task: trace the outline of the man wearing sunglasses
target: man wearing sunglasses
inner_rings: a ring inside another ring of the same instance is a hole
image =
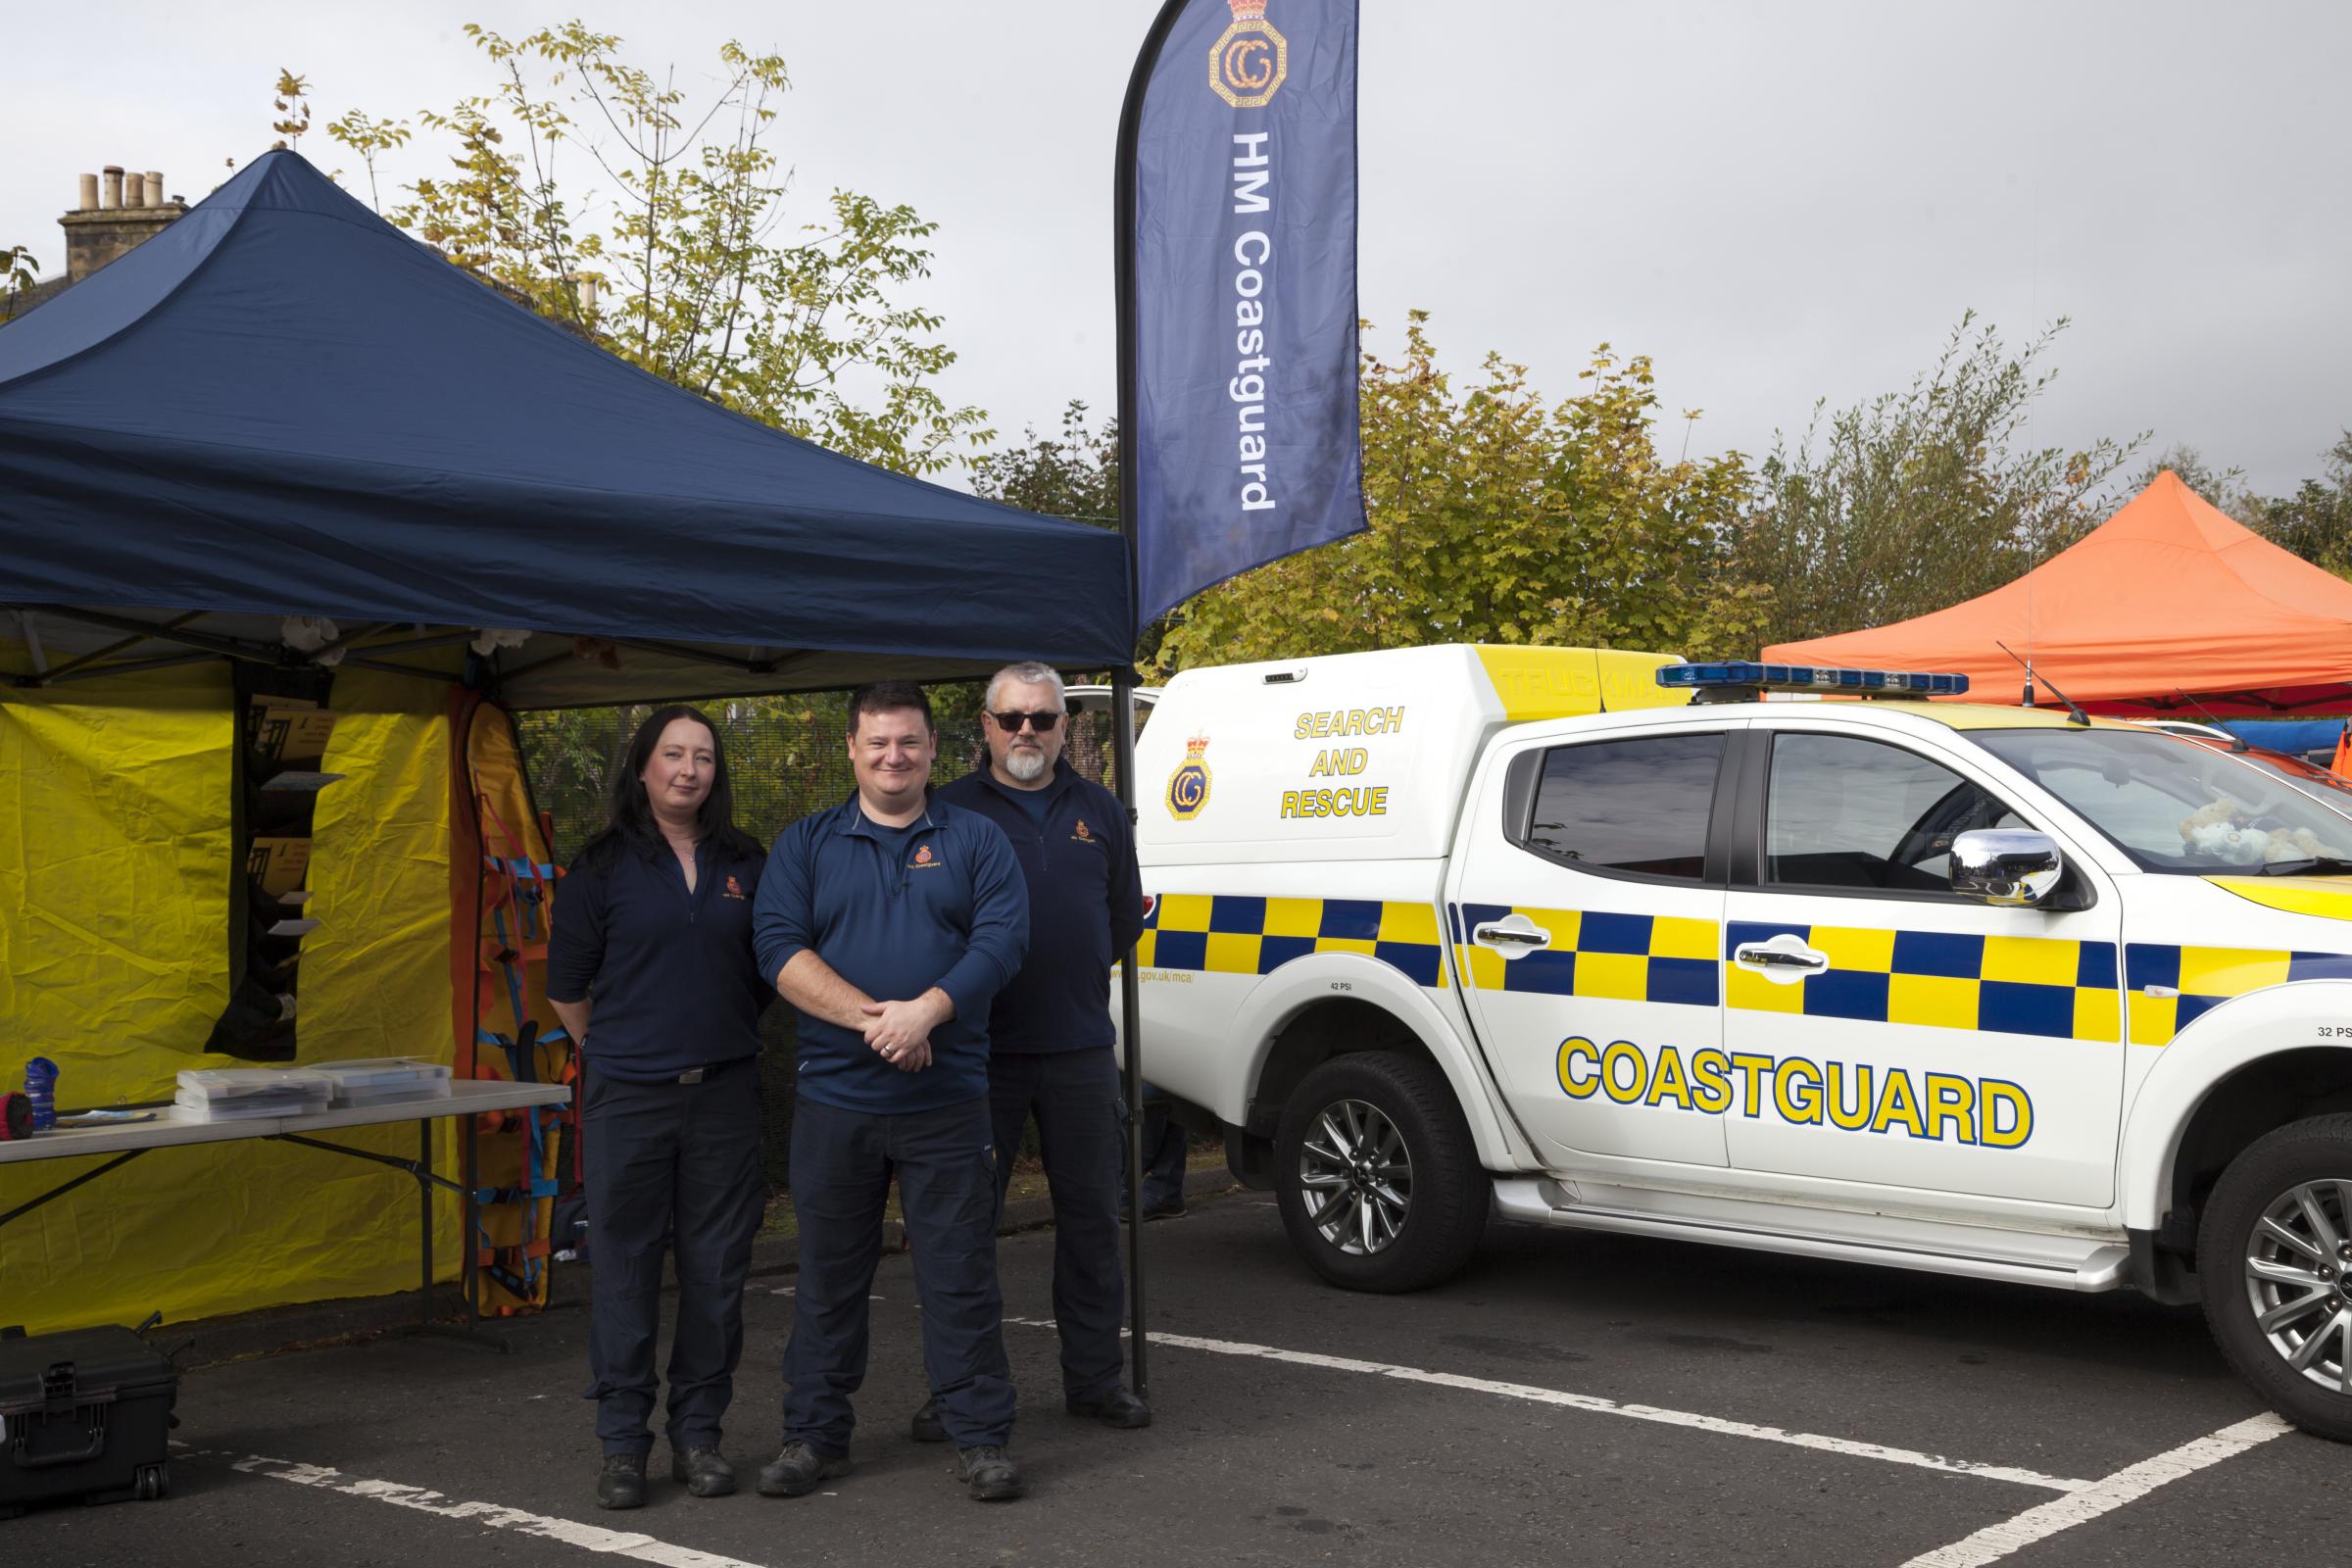
[[[1123,1110],[1108,1004],[1110,966],[1130,952],[1143,926],[1141,880],[1128,815],[1109,791],[1074,772],[1061,756],[1067,733],[1065,689],[1056,670],[1043,663],[1018,663],[997,672],[985,699],[988,764],[937,791],[938,800],[991,818],[1010,841],[1029,894],[1029,946],[1021,969],[991,1003],[989,1087],[997,1146],[1007,1154],[1018,1148],[1026,1118],[1036,1115],[1054,1219],[1054,1295],[1067,1410],[1118,1429],[1149,1426],[1150,1408],[1121,1383],[1123,1294],[1119,1242]],[[912,1423],[919,1442],[944,1439],[934,1406],[926,1405]],[[1010,1157],[999,1165],[1000,1196],[1009,1184]]]

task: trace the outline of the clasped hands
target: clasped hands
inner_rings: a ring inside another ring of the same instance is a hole
[[[912,1000],[863,1004],[859,1009],[864,1016],[863,1033],[868,1046],[901,1071],[919,1071],[932,1063],[929,1033],[952,1014],[952,1008],[939,1004],[936,991]]]

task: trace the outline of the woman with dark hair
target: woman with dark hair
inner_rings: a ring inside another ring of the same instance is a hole
[[[638,728],[611,791],[609,826],[588,843],[561,882],[547,965],[549,1002],[581,1052],[584,1182],[593,1271],[589,1350],[604,1460],[595,1491],[601,1507],[637,1507],[644,1497],[664,1256],[674,1250],[679,1292],[666,1396],[673,1477],[699,1497],[733,1493],[736,1478],[720,1452],[721,1427],[742,1347],[741,1297],[765,1198],[760,1156],[760,1012],[775,993],[757,973],[749,917],[765,858],[760,843],[737,827],[718,730],[699,710],[678,704],[656,710]]]

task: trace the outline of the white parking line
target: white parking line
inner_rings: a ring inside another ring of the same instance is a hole
[[[585,1549],[668,1568],[761,1568],[739,1559],[665,1543],[641,1533],[616,1531],[580,1522],[533,1514],[493,1503],[454,1500],[435,1491],[392,1482],[349,1477],[333,1469],[252,1454],[232,1461],[235,1470],[408,1508],[445,1518],[555,1541]]]
[[[2065,1494],[2086,1493],[2099,1483],[2057,1477],[2016,1467],[1979,1463],[1870,1443],[1800,1432],[1533,1386],[1505,1383],[1402,1366],[1247,1344],[1153,1332],[1150,1344],[1390,1378],[1479,1393],[1858,1457],[2040,1488]],[[1007,1318],[1006,1323],[1050,1329],[1053,1320]]]
[[[2240,1453],[2292,1430],[2279,1416],[2266,1412],[2119,1471],[2083,1490],[2039,1505],[2013,1518],[1985,1528],[1958,1542],[1915,1557],[1903,1568],[1980,1568],[2050,1536],[2108,1513],[2165,1485]]]

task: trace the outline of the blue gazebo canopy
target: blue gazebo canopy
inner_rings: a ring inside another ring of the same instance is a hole
[[[96,647],[172,619],[180,639],[273,648],[281,616],[325,615],[391,648],[491,627],[536,634],[502,655],[501,695],[522,707],[826,687],[886,673],[941,677],[976,673],[1013,657],[1098,669],[1129,662],[1131,621],[1125,548],[1115,533],[1017,511],[851,460],[746,418],[641,371],[505,297],[384,221],[293,152],[270,152],[154,238],[0,332],[0,608],[20,612],[49,657]],[[620,670],[570,654],[580,636],[614,644]]]

